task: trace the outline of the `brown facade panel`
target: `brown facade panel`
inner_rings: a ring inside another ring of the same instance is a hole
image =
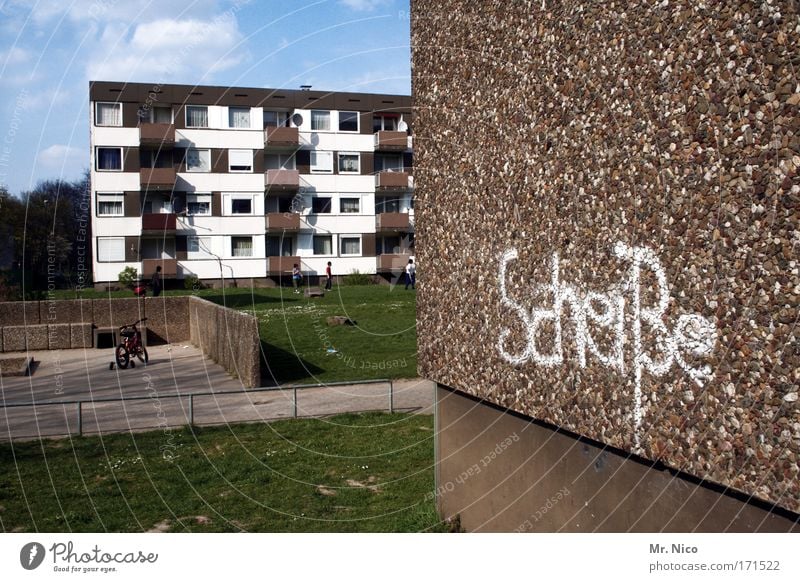
[[[253,173],[264,173],[265,169],[264,158],[264,149],[258,149],[254,151],[253,158]]]
[[[124,192],[123,209],[123,213],[125,217],[136,217],[140,216],[142,211],[141,200],[141,195],[140,191],[128,191]]]
[[[138,114],[139,108],[138,103],[132,102],[124,102],[122,108],[122,123],[124,127],[130,128],[137,127],[139,123],[139,118]]]
[[[310,174],[310,152],[307,150],[298,150],[295,155],[296,168],[299,174]]]
[[[370,152],[362,152],[361,154],[360,167],[362,175],[372,175],[374,172],[374,153]]]
[[[188,236],[175,236],[175,244],[176,260],[187,260],[187,242]]]
[[[123,162],[123,172],[137,172],[141,169],[140,158],[140,151],[138,147],[122,148]]]
[[[436,498],[439,511],[444,519],[459,515],[461,525],[468,531],[495,532],[793,532],[800,533],[800,525],[795,514],[770,512],[770,505],[757,503],[734,492],[704,485],[690,476],[668,471],[664,467],[539,423],[440,386],[436,392]]]
[[[211,210],[212,212],[212,216],[218,216],[216,217],[222,216],[222,192],[212,192],[212,206]]]
[[[211,163],[212,167],[211,171],[215,173],[228,173],[229,166],[228,165],[228,149],[211,149]]]
[[[376,237],[375,233],[363,233],[362,236],[362,256],[371,257],[376,255]]]

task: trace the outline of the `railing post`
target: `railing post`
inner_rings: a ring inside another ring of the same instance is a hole
[[[83,432],[82,431],[82,401],[78,401],[77,417],[78,425],[78,436],[82,436]]]
[[[189,396],[189,425],[190,427],[194,426],[194,401],[193,397],[194,395],[190,393]]]
[[[297,395],[297,386],[293,387],[293,418],[297,418],[298,416]]]
[[[391,378],[389,381],[389,409],[390,413],[394,413],[394,402],[393,385],[393,381]]]

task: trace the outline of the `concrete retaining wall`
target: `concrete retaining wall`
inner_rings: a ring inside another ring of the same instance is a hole
[[[257,319],[251,315],[223,307],[196,297],[189,297],[190,341],[230,373],[238,377],[246,388],[260,385],[260,343]]]

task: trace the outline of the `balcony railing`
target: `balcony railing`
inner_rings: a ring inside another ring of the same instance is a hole
[[[382,254],[376,257],[377,264],[376,267],[378,272],[400,272],[404,270],[411,256],[410,254]]]
[[[172,167],[166,168],[140,168],[140,182],[143,190],[173,190],[176,180],[176,170]]]
[[[173,146],[175,142],[175,128],[173,124],[161,123],[143,123],[139,125],[140,143],[142,145],[165,146]]]
[[[176,214],[172,213],[146,213],[142,215],[142,233],[163,233],[176,230]]]
[[[175,278],[177,275],[177,259],[143,259],[141,265],[142,279],[149,280],[156,271],[156,266],[161,266],[162,268],[161,274],[163,278]]]
[[[297,170],[281,169],[269,169],[265,174],[265,185],[268,190],[277,191],[290,191],[299,189],[299,173]]]
[[[379,131],[375,133],[374,146],[376,150],[389,151],[406,151],[409,147],[408,135],[403,131]]]
[[[268,261],[267,270],[269,275],[277,276],[280,275],[291,275],[295,263],[302,269],[300,257],[296,256],[269,256]]]
[[[409,213],[391,212],[387,212],[376,215],[376,226],[378,230],[385,231],[404,231],[409,229],[410,224]]]
[[[266,214],[266,230],[287,231],[296,231],[300,229],[300,215],[297,213],[285,212],[287,213],[270,213]]]
[[[410,186],[411,182],[409,173],[404,172],[386,171],[382,171],[376,174],[376,188],[380,190],[407,190]]]
[[[264,141],[265,149],[297,149],[300,143],[299,138],[299,130],[295,127],[267,127],[264,131]]]

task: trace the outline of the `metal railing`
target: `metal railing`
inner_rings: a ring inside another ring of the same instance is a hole
[[[298,391],[343,386],[361,386],[377,384],[389,384],[387,411],[395,413],[395,406],[394,383],[392,379],[378,379],[354,382],[348,381],[312,384],[291,385],[248,389],[196,392],[179,394],[151,395],[111,398],[98,398],[74,400],[59,400],[43,402],[19,403],[1,403],[0,409],[29,408],[35,409],[42,407],[59,406],[63,407],[75,405],[77,414],[77,435],[81,437],[84,433],[84,424],[83,419],[84,405],[93,405],[104,403],[163,400],[164,399],[188,399],[187,422],[175,424],[169,426],[195,426],[195,397],[262,393],[267,392],[292,392],[292,418],[312,418],[337,413],[311,414],[300,416],[298,412]],[[20,436],[15,438],[29,438],[33,436],[67,436],[74,433],[68,432],[43,435],[32,435]],[[384,408],[370,408],[361,410],[349,410],[341,412],[363,412],[380,410]],[[163,425],[157,425],[152,427],[136,427],[158,429]],[[207,423],[210,425],[227,423],[223,421],[218,423]],[[97,432],[123,432],[118,430]],[[261,420],[276,420],[282,417]],[[6,436],[0,433],[0,439]],[[8,433],[12,431],[8,426]]]

